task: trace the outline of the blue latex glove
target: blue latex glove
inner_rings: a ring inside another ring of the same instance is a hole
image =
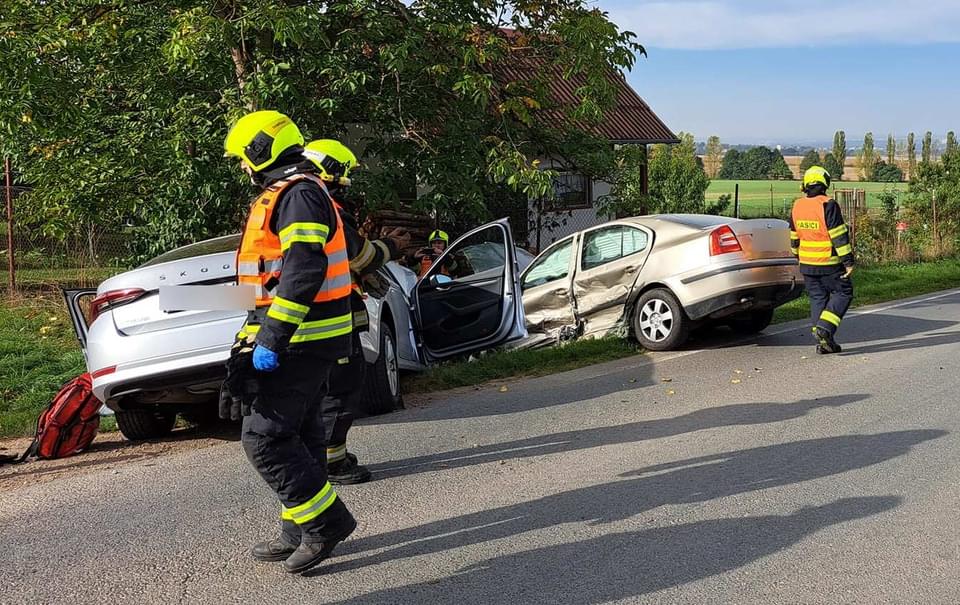
[[[278,354],[262,346],[258,345],[254,348],[252,361],[255,369],[259,371],[270,372],[275,371],[279,366],[279,359]]]

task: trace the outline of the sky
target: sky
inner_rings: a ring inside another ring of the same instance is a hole
[[[627,76],[630,83],[672,130],[691,132],[700,141],[715,133],[726,143],[797,144],[832,140],[834,130],[846,130],[848,143],[870,130],[882,142],[890,132],[902,140],[912,130],[920,137],[928,129],[941,139],[949,129],[960,132],[960,0],[807,0],[803,2],[770,0],[598,0],[597,4],[621,29],[633,31],[647,52]]]

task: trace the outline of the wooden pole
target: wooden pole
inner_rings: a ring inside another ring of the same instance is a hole
[[[5,184],[6,198],[7,220],[7,245],[8,267],[8,281],[9,289],[11,293],[15,291],[16,284],[15,275],[14,246],[13,232],[14,228],[11,165],[9,157],[5,158]]]

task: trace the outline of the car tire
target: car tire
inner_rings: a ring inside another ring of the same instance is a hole
[[[648,291],[641,295],[634,308],[632,323],[633,333],[638,342],[647,350],[656,351],[671,350],[683,344],[688,338],[692,324],[678,300],[669,290],[659,288]]]
[[[773,319],[774,313],[774,309],[765,309],[761,310],[756,310],[738,314],[733,316],[727,321],[727,325],[734,331],[743,335],[752,335],[761,332],[771,324]]]
[[[124,437],[131,441],[135,441],[160,438],[169,435],[174,428],[177,416],[175,412],[164,412],[153,409],[138,409],[120,410],[115,413],[117,425]]]
[[[400,372],[398,363],[397,342],[392,326],[385,322],[380,325],[380,354],[376,362],[367,366],[367,375],[360,394],[360,407],[363,412],[370,415],[385,414],[404,407],[400,383]]]

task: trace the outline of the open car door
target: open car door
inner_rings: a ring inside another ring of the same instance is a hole
[[[84,355],[86,355],[89,308],[90,303],[96,295],[97,290],[93,288],[83,288],[81,289],[64,289],[63,293],[72,324]]]
[[[426,361],[438,361],[485,350],[525,337],[526,331],[518,278],[519,273],[511,230],[506,218],[474,229],[455,241],[433,265],[430,270],[416,285],[411,302],[420,345]]]

